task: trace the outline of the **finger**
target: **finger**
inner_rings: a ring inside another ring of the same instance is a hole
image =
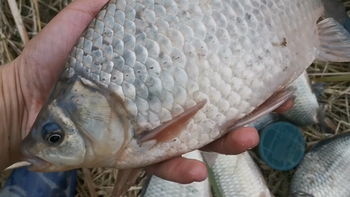
[[[289,100],[275,110],[274,111],[274,112],[279,113],[283,113],[291,109],[294,105],[294,99],[291,99]]]
[[[223,154],[231,154],[229,155],[239,154],[245,151],[250,148],[252,148],[258,145],[259,141],[259,137],[258,133],[255,128],[249,127],[242,128],[244,127],[242,127],[225,135],[225,136],[209,144],[200,150],[217,152]]]
[[[208,177],[207,170],[205,164],[197,160],[184,158],[182,157],[177,157],[170,160],[165,161],[155,165],[149,166],[145,169],[148,173],[155,175],[163,179],[176,182],[183,184],[186,184],[194,182],[194,181],[199,182],[204,180]]]
[[[54,17],[45,27],[41,32],[30,41],[19,58],[21,62],[17,64],[21,67],[20,71],[22,76],[29,77],[25,83],[29,84],[37,82],[37,84],[32,84],[40,87],[35,87],[42,91],[47,92],[51,89],[61,68],[66,60],[69,53],[81,34],[93,18],[108,0],[76,0],[71,3]]]

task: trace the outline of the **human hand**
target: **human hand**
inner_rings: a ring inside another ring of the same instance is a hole
[[[148,167],[147,166],[146,171],[164,179],[185,184],[190,183],[194,181],[204,181],[207,177],[207,169],[204,163],[193,159],[188,159],[180,156]],[[252,127],[243,127],[228,133],[222,137],[218,139],[204,147],[199,150],[210,152],[216,152],[221,154],[232,155],[239,154],[257,146],[259,142],[259,137],[258,133],[256,129]],[[282,113],[292,108],[294,104],[294,99],[289,100],[274,111],[276,113]]]
[[[20,143],[30,129],[56,80],[59,73],[63,66],[67,56],[74,45],[85,28],[107,0],[76,0],[63,10],[36,36],[27,45],[20,56],[14,61],[0,68],[0,82],[6,89],[13,90],[6,94],[4,100],[11,103],[9,110],[4,112],[11,121],[6,121],[6,119],[0,119],[0,124],[5,126],[0,127],[2,133],[6,132],[12,135],[11,142],[8,142],[12,152],[2,152],[1,154],[11,157],[5,166],[0,165],[0,170],[12,163],[19,161],[20,157]],[[183,183],[202,180],[207,177],[205,164],[195,161],[178,157],[146,168],[147,171],[167,180]],[[251,128],[240,128],[211,143],[202,149],[218,152],[225,154],[237,154],[242,152],[257,145],[259,138],[255,129]],[[292,102],[289,102],[278,109],[284,111],[292,107]],[[21,130],[20,134],[17,132]]]
[[[0,140],[2,140],[0,151],[0,158],[2,158],[2,162],[0,162],[0,171],[14,163],[20,161],[21,157],[20,144],[22,139],[27,135],[57,78],[65,62],[70,51],[86,27],[108,0],[75,0],[47,24],[43,30],[29,42],[22,52],[15,60],[10,63],[0,67],[0,111],[6,115],[0,115]]]

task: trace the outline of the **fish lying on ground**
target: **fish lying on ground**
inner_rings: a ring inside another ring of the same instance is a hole
[[[322,123],[322,118],[325,117],[323,109],[320,105],[314,92],[308,76],[308,72],[304,71],[305,72],[294,81],[288,86],[295,88],[294,96],[295,94],[294,104],[293,108],[281,114],[296,126],[304,127],[314,124]]]
[[[195,182],[188,184],[182,184],[170,181],[165,180],[153,175],[148,178],[147,183],[143,185],[141,197],[196,197],[194,196],[203,197],[211,197],[211,188],[208,178],[201,182]],[[198,160],[204,162],[200,151],[196,150],[185,154],[182,156],[184,157]]]
[[[350,197],[350,166],[349,168],[350,161],[350,133],[348,132],[321,141],[313,147],[310,150],[304,157],[297,169],[292,179],[289,197],[295,197]]]
[[[172,158],[202,147],[235,129],[244,126],[275,109],[291,97],[293,91],[285,87],[293,81],[316,59],[322,61],[349,61],[350,35],[341,25],[331,18],[319,20],[325,11],[321,0],[259,0],[167,1],[161,0],[140,2],[136,1],[112,0],[107,3],[88,27],[72,50],[50,96],[41,110],[29,134],[22,142],[22,151],[28,162],[32,163],[31,170],[44,172],[61,171],[77,168],[107,167],[118,168],[118,178],[113,195],[117,196],[131,186],[143,167]]]
[[[260,170],[247,151],[238,155],[226,155],[214,153],[207,153],[203,152],[202,155],[207,162],[209,159],[209,169],[213,174],[213,178],[211,178],[215,180],[215,185],[217,185],[219,194],[216,195],[223,197],[233,196],[238,197],[268,197],[272,196],[266,184],[265,180],[260,171]]]

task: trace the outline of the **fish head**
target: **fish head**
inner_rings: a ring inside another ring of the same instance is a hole
[[[121,109],[112,102],[108,93],[95,85],[93,82],[76,75],[67,79],[59,80],[56,84],[48,99],[42,108],[29,133],[22,142],[21,147],[22,152],[26,160],[32,164],[29,170],[40,172],[48,172],[63,171],[82,167],[113,166],[117,155],[124,143],[126,136],[130,136],[128,132],[131,130],[124,115],[120,113]]]

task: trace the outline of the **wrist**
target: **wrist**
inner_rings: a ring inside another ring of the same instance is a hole
[[[0,171],[4,170],[7,167],[15,162],[19,161],[21,156],[20,149],[20,145],[21,141],[24,136],[21,134],[23,130],[22,126],[24,114],[24,101],[20,86],[18,77],[15,66],[15,60],[11,63],[7,64],[0,67],[0,110],[1,114],[0,119],[0,159],[1,157],[0,166]]]

